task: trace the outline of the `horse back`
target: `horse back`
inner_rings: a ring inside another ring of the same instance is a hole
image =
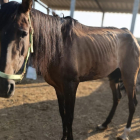
[[[71,35],[72,41],[70,46],[66,48],[64,55],[65,53],[65,58],[63,62],[63,66],[65,66],[66,70],[65,76],[66,75],[72,75],[76,77],[79,81],[83,81],[99,79],[107,76],[115,70],[115,69],[120,68],[124,59],[127,60],[126,58],[132,59],[139,61],[139,46],[136,40],[132,34],[127,30],[126,29],[108,28],[92,28],[90,27],[86,29],[80,28],[80,29],[75,27],[72,32]],[[68,42],[67,45],[69,44]]]

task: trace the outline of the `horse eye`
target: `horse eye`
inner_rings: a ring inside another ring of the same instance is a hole
[[[25,31],[21,31],[21,36],[23,39],[26,35],[27,36],[28,33]]]

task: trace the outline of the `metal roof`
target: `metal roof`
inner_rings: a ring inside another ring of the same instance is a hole
[[[96,11],[100,12],[98,11],[107,12],[115,12],[119,13],[117,12],[124,13],[132,13],[133,8],[134,0],[76,0],[76,5],[75,10],[80,11]],[[71,0],[40,0],[44,3],[50,8],[57,10],[70,10],[70,6]],[[140,6],[139,8],[139,14],[140,12]]]

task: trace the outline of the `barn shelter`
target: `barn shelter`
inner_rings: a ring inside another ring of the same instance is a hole
[[[48,13],[49,13],[48,7],[49,8],[56,10],[70,10],[70,14],[72,18],[74,14],[75,9],[77,11],[86,11],[97,12],[101,12],[103,13],[102,17],[102,21],[101,26],[103,26],[104,18],[104,16],[106,12],[123,13],[131,13],[133,14],[132,18],[131,27],[131,31],[133,34],[134,30],[137,13],[140,13],[140,6],[139,4],[140,0],[34,0],[37,2],[47,9]]]
[[[37,2],[42,6],[47,9],[47,13],[49,14],[49,9],[60,10],[70,10],[70,16],[73,17],[74,15],[74,11],[85,11],[98,12],[102,12],[102,21],[101,26],[103,26],[104,21],[104,17],[105,13],[109,12],[118,13],[131,13],[133,14],[131,24],[131,28],[130,30],[133,34],[134,30],[135,24],[137,14],[140,13],[140,0],[33,0],[33,7],[35,7],[35,2]],[[10,0],[0,0],[0,4],[6,3]]]
[[[47,13],[49,14],[49,9],[60,10],[70,10],[70,16],[73,17],[74,15],[74,11],[86,11],[97,12],[101,12],[103,13],[102,17],[102,21],[101,26],[103,26],[104,18],[104,16],[106,12],[123,13],[131,13],[133,14],[131,24],[131,28],[130,30],[133,34],[134,30],[135,24],[137,14],[140,13],[140,0],[33,0],[33,7],[35,7],[35,2],[37,2],[45,8],[47,9]],[[10,0],[0,0],[0,4],[6,3]]]

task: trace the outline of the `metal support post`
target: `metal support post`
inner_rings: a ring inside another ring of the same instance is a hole
[[[135,0],[134,3],[133,9],[133,13],[131,25],[131,29],[130,30],[132,34],[134,31],[135,24],[136,18],[139,8],[139,0]]]
[[[73,19],[74,15],[75,7],[76,0],[71,0],[70,15]]]
[[[101,27],[103,27],[104,22],[104,18],[105,12],[103,12],[102,19]]]

